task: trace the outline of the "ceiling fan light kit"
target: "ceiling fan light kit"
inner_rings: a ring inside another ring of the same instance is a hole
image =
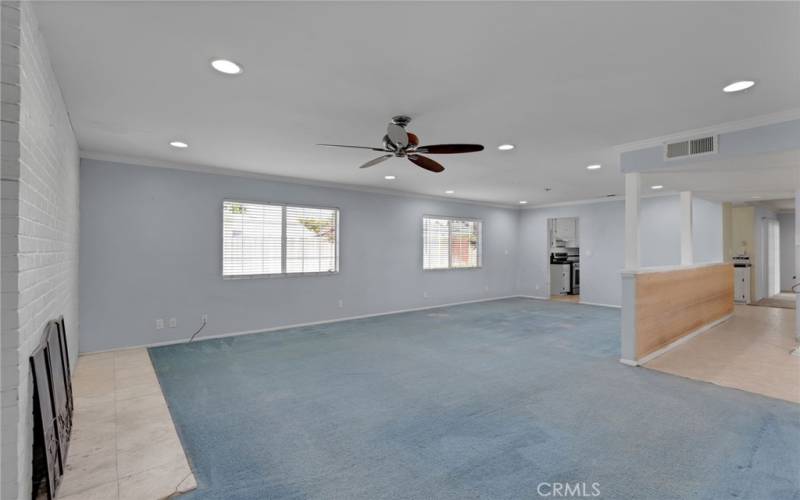
[[[393,157],[406,158],[413,163],[422,168],[432,172],[438,173],[443,171],[444,167],[434,160],[420,154],[456,154],[482,151],[484,147],[478,144],[444,144],[419,146],[419,137],[405,129],[412,119],[405,115],[399,115],[392,118],[387,127],[387,131],[382,140],[383,148],[334,144],[317,144],[324,146],[364,149],[388,153],[362,164],[359,168],[368,168],[383,162]]]

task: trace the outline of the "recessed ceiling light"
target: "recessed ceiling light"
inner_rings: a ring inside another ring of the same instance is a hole
[[[756,82],[747,80],[740,81],[734,82],[724,87],[723,91],[727,93],[732,93],[742,91],[750,88],[754,86]]]
[[[586,168],[589,170],[596,170],[602,168],[602,165],[598,164],[591,164],[593,165],[588,165]]]
[[[522,200],[518,202],[520,203],[518,204],[523,204],[523,205],[528,203],[528,201]]]
[[[515,147],[515,145],[511,144],[502,144],[497,147],[499,149],[497,150],[506,151],[513,150]]]
[[[188,144],[186,142],[180,141],[170,141],[169,145],[176,148],[183,149],[188,148]]]
[[[232,61],[225,59],[216,59],[211,61],[211,66],[217,71],[225,74],[234,75],[242,73],[242,67],[238,64]]]
[[[445,194],[453,194],[456,192],[453,190],[447,190],[446,189]]]
[[[396,178],[396,176],[392,175],[387,175],[383,177],[387,180],[395,180]]]
[[[662,185],[652,185],[651,188],[653,190],[658,190],[663,189],[664,186]]]

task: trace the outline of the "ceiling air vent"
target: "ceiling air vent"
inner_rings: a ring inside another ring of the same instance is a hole
[[[677,158],[687,156],[689,155],[689,141],[683,141],[681,142],[670,143],[666,145],[666,158],[669,159]]]
[[[664,154],[666,159],[676,159],[717,152],[717,136],[703,137],[665,144]]]

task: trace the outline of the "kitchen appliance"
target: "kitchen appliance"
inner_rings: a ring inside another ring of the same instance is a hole
[[[577,296],[580,292],[580,263],[576,261],[570,263],[571,269],[571,289],[570,293]]]
[[[566,247],[557,245],[551,248],[550,260],[551,266],[551,294],[555,295],[560,294],[566,294],[575,295],[579,294],[580,288],[580,279],[579,248],[575,247]]]
[[[748,304],[752,301],[750,293],[751,287],[750,283],[751,275],[751,262],[749,256],[743,254],[732,257],[734,268],[734,302]]]

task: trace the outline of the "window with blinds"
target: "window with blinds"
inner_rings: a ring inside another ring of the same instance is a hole
[[[223,276],[234,277],[269,275],[291,275],[333,273],[338,272],[338,225],[339,213],[337,209],[251,203],[235,201],[223,201]]]
[[[428,270],[441,269],[476,268],[481,266],[481,221],[477,220],[442,217],[424,216],[423,221],[423,269]]]

